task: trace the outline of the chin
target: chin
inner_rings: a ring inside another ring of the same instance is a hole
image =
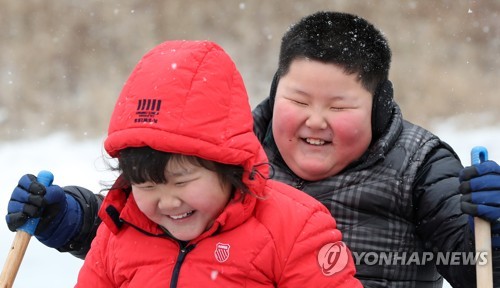
[[[323,179],[328,177],[332,175],[332,174],[329,169],[328,169],[321,165],[313,165],[304,163],[303,165],[300,165],[301,169],[293,169],[294,172],[299,171],[298,173],[296,172],[297,176],[298,176],[303,179],[309,181],[315,181]]]
[[[173,235],[174,238],[181,241],[189,241],[196,238],[198,236],[186,235]]]
[[[301,176],[299,174],[298,176],[304,180],[312,182],[321,180],[326,178],[330,176],[326,175],[322,176],[324,175],[314,174],[309,173],[309,174]]]
[[[177,233],[173,232],[175,233],[170,232],[173,237],[178,240],[185,241],[189,241],[194,239],[203,233],[203,231],[199,233],[196,231],[190,230],[192,231],[177,231]]]

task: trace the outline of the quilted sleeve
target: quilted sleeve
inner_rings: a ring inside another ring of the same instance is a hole
[[[336,227],[335,221],[326,209],[319,209],[312,213],[302,225],[292,229],[298,231],[292,248],[286,258],[281,276],[278,282],[278,287],[362,287],[362,284],[354,277],[355,273],[355,268],[353,258],[350,250],[342,240],[341,232]],[[324,208],[320,203],[318,208]]]
[[[415,220],[417,232],[429,250],[441,253],[454,252],[467,252],[474,251],[472,231],[468,223],[468,216],[461,211],[458,175],[462,165],[452,149],[446,143],[441,143],[428,154],[418,173],[414,188],[414,197],[416,220]],[[475,287],[475,265],[437,265],[438,271],[455,287]]]
[[[95,236],[101,220],[98,216],[98,211],[102,202],[103,196],[98,194],[96,194],[85,188],[77,186],[65,186],[64,191],[74,197],[81,206],[83,215],[82,216],[83,222],[78,234],[62,247],[58,249],[61,252],[69,252],[74,256],[81,259],[84,259],[90,247],[92,241]]]

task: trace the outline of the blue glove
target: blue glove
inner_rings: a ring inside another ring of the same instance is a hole
[[[461,198],[461,211],[475,217],[479,217],[488,221],[491,223],[492,237],[492,246],[496,248],[500,248],[500,167],[495,161],[485,161],[485,162],[464,168],[460,173],[459,177],[460,183],[459,190],[463,195]]]
[[[11,231],[15,231],[20,227],[26,223],[29,218],[39,218],[40,220],[36,228],[34,236],[41,242],[47,246],[55,248],[60,248],[75,236],[79,230],[82,222],[82,209],[76,200],[65,192],[62,188],[56,185],[50,185],[46,187],[37,181],[37,177],[30,174],[25,174],[19,181],[18,186],[14,188],[11,198],[8,204],[8,213],[6,216],[6,220],[8,227]]]

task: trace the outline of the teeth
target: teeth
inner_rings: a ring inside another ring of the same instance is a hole
[[[310,144],[315,145],[321,145],[325,144],[325,141],[320,139],[306,138],[305,141]]]
[[[182,214],[176,215],[169,215],[169,217],[175,220],[176,220],[188,217],[189,216],[192,214],[193,214],[194,211],[190,211]]]

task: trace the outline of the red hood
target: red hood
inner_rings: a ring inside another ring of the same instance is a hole
[[[243,180],[253,193],[262,197],[266,179],[268,175],[267,165],[257,165],[268,161],[265,154],[253,131],[253,120],[247,95],[243,81],[232,60],[217,44],[206,41],[167,41],[154,48],[144,56],[132,72],[118,99],[110,121],[108,136],[103,145],[110,156],[117,157],[119,150],[129,147],[149,146],[157,150],[196,156],[217,162],[242,166],[246,169]],[[245,197],[240,213],[247,214],[252,212],[255,201],[255,197]],[[120,212],[124,202],[116,207]]]

